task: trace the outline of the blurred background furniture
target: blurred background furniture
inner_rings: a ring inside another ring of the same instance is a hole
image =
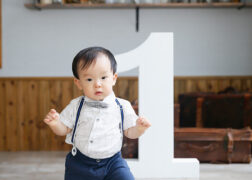
[[[184,158],[193,157],[198,159],[202,162],[219,163],[249,163],[251,160],[251,150],[252,134],[250,128],[241,129],[237,130],[229,128],[224,129],[222,128],[175,128],[175,142],[174,147],[175,149],[174,153],[174,157]]]
[[[240,93],[230,86],[225,89],[217,93],[207,92],[179,94],[179,104],[174,105],[175,129],[175,145],[174,147],[175,157],[193,157],[197,158],[202,162],[210,162],[214,163],[218,162],[235,163],[249,163],[251,159],[251,151],[252,133],[251,129],[252,125],[252,93]]]

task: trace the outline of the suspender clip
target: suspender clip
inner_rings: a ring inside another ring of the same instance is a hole
[[[72,154],[74,157],[77,153],[77,149],[74,145],[72,148]]]

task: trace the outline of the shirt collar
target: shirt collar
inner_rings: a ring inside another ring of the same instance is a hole
[[[108,96],[104,98],[102,102],[104,102],[110,104],[115,102],[116,97],[114,93],[115,92],[111,92],[109,96],[108,94]],[[97,101],[89,98],[89,97],[85,96],[85,101],[90,102],[94,102]]]

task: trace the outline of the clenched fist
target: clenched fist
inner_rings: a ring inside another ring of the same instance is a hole
[[[56,124],[58,122],[59,118],[59,114],[55,109],[51,109],[47,115],[46,116],[44,120],[45,123],[51,126],[52,125]]]
[[[151,125],[149,121],[145,118],[143,117],[139,117],[136,122],[136,126],[138,129],[138,130],[143,132],[144,131],[150,127]]]

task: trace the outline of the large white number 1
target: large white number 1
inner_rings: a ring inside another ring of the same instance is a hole
[[[199,163],[197,159],[174,159],[174,146],[173,111],[173,37],[173,33],[152,33],[145,42],[135,49],[131,51],[116,56],[118,64],[118,71],[121,72],[129,70],[138,67],[139,69],[139,114],[147,117],[150,121],[152,125],[139,141],[139,160],[127,160],[130,167],[133,173],[136,178],[179,178],[184,177],[199,178]]]

